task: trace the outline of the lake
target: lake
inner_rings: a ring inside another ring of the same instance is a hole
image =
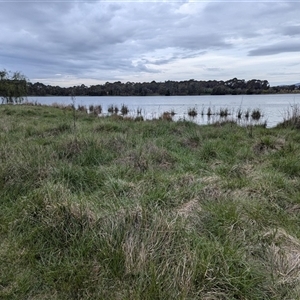
[[[129,116],[137,116],[137,110],[140,109],[144,118],[148,119],[159,118],[165,112],[175,111],[174,121],[182,119],[191,120],[199,124],[205,124],[219,120],[218,112],[222,109],[227,109],[230,114],[227,118],[236,120],[237,113],[240,109],[244,115],[247,110],[251,112],[259,108],[263,115],[259,122],[266,122],[267,127],[274,127],[286,117],[287,111],[291,109],[294,105],[300,105],[300,94],[275,94],[270,95],[249,95],[199,96],[150,96],[146,97],[140,96],[96,96],[92,97],[84,96],[75,98],[75,106],[82,105],[88,107],[90,105],[101,105],[105,115],[109,106],[115,105],[120,108],[123,103],[129,108]],[[56,103],[64,105],[69,105],[73,103],[71,97],[62,97],[51,96],[47,97],[28,97],[28,101],[49,105]],[[195,118],[188,117],[188,110],[195,108],[198,114]],[[207,116],[207,112],[210,107],[213,114],[211,117]],[[243,116],[240,123],[247,122]]]

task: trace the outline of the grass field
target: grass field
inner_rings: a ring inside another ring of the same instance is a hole
[[[0,299],[240,299],[300,299],[300,130],[286,122],[279,127],[267,129],[259,126],[240,127],[231,122],[200,126],[188,121],[174,122],[168,120],[139,121],[115,116],[98,117],[77,111],[75,117],[72,109],[38,106],[16,105],[0,105]]]

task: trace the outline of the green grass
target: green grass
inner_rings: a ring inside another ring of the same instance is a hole
[[[75,129],[72,109],[39,106],[1,105],[0,113],[0,299],[262,299],[300,299],[300,293],[300,131],[286,122],[277,128],[240,127],[231,121],[208,126],[200,126],[188,121],[173,122],[165,119],[136,122],[132,119],[118,116],[102,117],[77,111]]]

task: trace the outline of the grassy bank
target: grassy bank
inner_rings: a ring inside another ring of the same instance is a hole
[[[207,126],[201,126],[185,121],[175,123],[164,119],[153,121],[137,121],[114,116],[101,118],[81,112],[76,112],[75,128],[73,110],[39,106],[1,106],[0,107],[0,243],[0,299],[300,299],[300,130],[287,125],[280,128],[240,127],[231,122]]]

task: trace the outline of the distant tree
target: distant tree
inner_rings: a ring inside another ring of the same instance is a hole
[[[261,80],[253,79],[249,81],[241,79],[234,78],[226,81],[218,81],[214,80],[204,81],[198,81],[194,79],[183,81],[172,81],[158,82],[154,81],[150,82],[131,82],[123,83],[119,81],[113,83],[107,82],[103,84],[92,85],[88,87],[84,85],[69,87],[68,88],[56,86],[46,85],[38,82],[33,84],[31,83],[27,83],[28,95],[33,96],[45,96],[49,95],[58,96],[68,96],[72,95],[79,96],[139,96],[162,95],[170,96],[175,95],[221,95],[230,94],[234,95],[247,94],[294,92],[298,89],[296,86],[271,88],[267,80]]]
[[[0,71],[0,95],[2,100],[2,104],[7,104],[22,103],[26,97],[27,93],[27,82],[26,78],[22,73],[18,72],[16,72],[12,73],[5,70],[1,70],[3,71]]]

